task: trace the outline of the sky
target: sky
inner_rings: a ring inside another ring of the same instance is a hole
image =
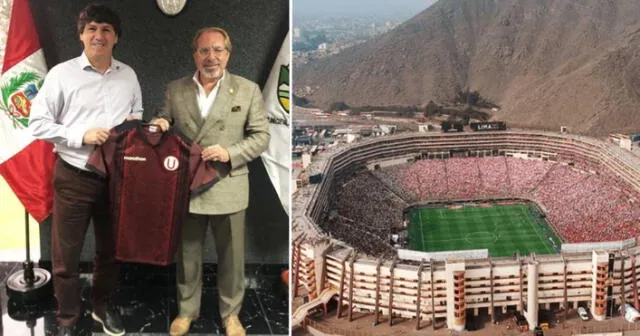
[[[309,15],[313,14],[320,15],[335,15],[339,14],[346,15],[360,14],[361,15],[378,14],[406,15],[408,18],[419,13],[437,1],[438,0],[320,0],[293,0],[293,15]]]

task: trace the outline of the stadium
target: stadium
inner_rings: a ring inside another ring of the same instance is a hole
[[[409,133],[366,140],[328,153],[310,167],[311,174],[322,177],[321,182],[300,188],[294,198],[292,262],[294,292],[304,289],[308,300],[294,312],[293,326],[305,324],[307,313],[333,299],[337,300],[337,317],[352,316],[352,312],[371,312],[377,324],[382,315],[392,325],[394,318],[416,319],[416,330],[439,323],[454,331],[464,330],[468,315],[488,314],[493,322],[496,312],[514,310],[522,314],[531,329],[540,325],[540,311],[589,307],[595,321],[604,320],[613,311],[638,309],[637,238],[640,234],[640,158],[614,144],[583,136],[537,131],[510,130],[454,133]]]

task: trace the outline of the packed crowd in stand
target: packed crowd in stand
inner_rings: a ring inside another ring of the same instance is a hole
[[[507,168],[510,174],[510,186],[511,194],[516,195],[528,195],[533,188],[538,185],[548,171],[550,171],[553,166],[557,164],[556,162],[510,158],[506,158]]]
[[[420,198],[415,194],[408,189],[402,187],[401,183],[402,181],[400,176],[405,176],[409,169],[409,165],[396,165],[394,170],[384,169],[379,169],[372,171],[373,175],[374,175],[390,190],[407,202],[412,203],[418,201]]]
[[[329,219],[324,225],[324,229],[339,239],[349,244],[358,250],[376,256],[392,253],[393,249],[389,244],[389,237],[394,226],[402,225],[402,211],[408,204],[396,194],[382,183],[380,179],[369,172],[361,172],[337,188],[335,197],[332,203],[337,211],[336,215],[331,214]]]
[[[387,237],[381,237],[374,233],[353,225],[354,221],[341,217],[336,217],[329,220],[325,223],[324,228],[331,236],[340,240],[348,244],[357,250],[372,256],[383,257],[390,257],[394,255],[394,249],[388,242]]]
[[[431,199],[444,198],[447,192],[447,177],[444,160],[420,160],[414,163],[398,165],[382,169],[375,172],[381,180],[395,190],[398,195],[411,195],[411,198],[406,199],[408,203],[426,199]],[[410,188],[406,187],[407,185],[414,186]]]
[[[466,199],[474,197],[478,192],[481,185],[479,178],[478,160],[482,160],[475,158],[451,158],[447,160],[445,165],[447,173],[446,175],[448,191],[447,196],[450,198]]]
[[[568,243],[623,240],[640,235],[637,223],[640,223],[640,202],[617,182],[609,177],[582,171],[562,163],[506,157],[430,159],[383,168],[371,174],[363,174],[352,181],[351,187],[344,188],[337,202],[341,213],[346,211],[356,218],[367,219],[377,227],[385,226],[384,221],[398,221],[398,213],[401,209],[393,209],[392,203],[383,200],[389,198],[389,194],[401,197],[408,203],[431,200],[446,200],[503,197],[524,197],[535,201],[544,208],[550,222],[564,241]],[[389,217],[385,212],[394,214]]]
[[[477,166],[479,170],[479,177],[481,182],[480,191],[479,193],[489,196],[497,196],[504,195],[510,192],[509,187],[510,184],[506,157],[502,157],[489,157],[478,159]]]
[[[567,242],[608,241],[627,239],[638,235],[637,223],[640,218],[640,209],[637,203],[631,203],[629,198],[611,183],[595,175],[587,173],[580,173],[568,166],[557,166],[539,186],[533,197],[547,209],[549,218]],[[558,186],[565,186],[559,190]]]

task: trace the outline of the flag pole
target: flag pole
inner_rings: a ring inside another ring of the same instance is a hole
[[[34,282],[34,278],[33,263],[30,259],[30,244],[29,221],[29,213],[25,208],[25,225],[26,247],[26,261],[23,263],[24,277],[25,282],[28,287],[32,287]]]
[[[26,259],[23,263],[23,269],[15,272],[8,277],[6,284],[7,293],[10,300],[17,304],[29,305],[38,304],[49,301],[52,297],[51,274],[45,269],[34,267],[33,263],[30,258],[30,235],[29,228],[30,224],[28,211],[25,208],[25,228],[26,250]]]
[[[26,247],[26,260],[23,264],[23,272],[20,276],[19,271],[13,274],[18,274],[18,277],[22,276],[25,287],[30,288],[32,292],[36,290],[36,296],[37,300],[32,300],[26,301],[21,297],[16,298],[16,294],[10,295],[7,305],[7,313],[13,320],[25,322],[30,331],[30,335],[35,335],[34,330],[37,320],[45,315],[45,311],[51,308],[52,299],[50,300],[51,295],[47,292],[47,284],[39,290],[34,287],[36,278],[34,271],[33,263],[30,258],[29,212],[25,209],[25,225]],[[49,273],[45,270],[37,268],[39,274],[43,271]],[[7,287],[7,293],[9,293],[9,287]],[[48,298],[44,295],[48,294]],[[30,297],[34,297],[32,294]]]

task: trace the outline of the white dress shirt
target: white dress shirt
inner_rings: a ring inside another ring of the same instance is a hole
[[[98,127],[109,129],[122,123],[130,114],[141,119],[143,110],[140,84],[132,68],[112,58],[111,65],[104,74],[95,69],[83,52],[81,56],[56,65],[47,74],[42,87],[33,102],[29,123],[29,127],[34,137],[53,142],[60,158],[78,168],[86,170],[85,164],[95,145],[83,145],[83,136],[87,130]]]
[[[216,84],[207,97],[207,95],[203,87],[200,83],[198,79],[198,71],[195,72],[193,79],[196,84],[198,88],[197,97],[197,102],[202,118],[206,119],[218,93],[221,82],[225,76],[227,70],[225,70],[222,77],[216,82]]]

